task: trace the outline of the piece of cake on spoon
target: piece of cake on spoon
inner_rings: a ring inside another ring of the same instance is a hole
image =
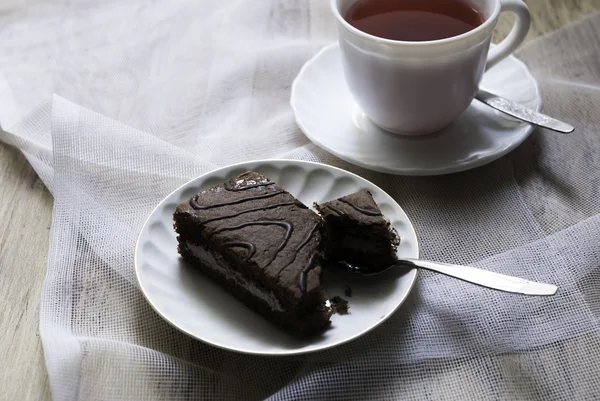
[[[400,239],[395,229],[391,226],[390,222],[381,212],[370,192],[364,190],[324,203],[314,205],[323,219],[325,224],[324,239],[324,251],[326,259],[332,262],[342,263],[352,266],[364,268],[378,268],[391,266],[397,259],[396,252]]]

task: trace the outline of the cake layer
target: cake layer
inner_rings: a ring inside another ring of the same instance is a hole
[[[256,283],[249,281],[240,273],[232,270],[219,254],[212,252],[201,246],[179,243],[180,252],[184,259],[191,263],[205,275],[226,289],[248,307],[261,315],[274,324],[300,336],[309,336],[323,331],[330,323],[329,317],[332,312],[325,307],[324,303],[320,303],[314,308],[301,308],[285,310],[272,291],[266,290]]]
[[[244,289],[260,300],[273,310],[278,311],[283,311],[283,308],[272,290],[268,290],[260,286],[247,278],[238,271],[231,268],[227,262],[220,254],[210,251],[206,248],[199,245],[195,245],[188,242],[179,243],[179,249],[184,253],[188,259],[194,259],[203,270],[219,276],[228,281],[228,286],[230,285]]]

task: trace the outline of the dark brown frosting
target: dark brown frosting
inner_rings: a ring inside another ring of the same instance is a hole
[[[284,191],[275,191],[275,192],[238,199],[234,201],[219,203],[208,205],[200,205],[198,202],[198,195],[194,195],[189,202],[191,207],[197,210],[203,210],[232,205],[238,204],[250,201],[268,198],[284,193]]]
[[[248,253],[245,259],[246,261],[250,260],[255,253],[256,253],[256,249],[255,245],[249,242],[242,241],[239,241],[235,242],[231,242],[223,244],[222,245],[222,246],[229,247],[240,247],[248,249]]]
[[[342,198],[341,198],[337,200],[339,201],[346,204],[347,204],[359,212],[369,216],[381,216],[381,212],[377,210],[372,210],[363,208],[359,206],[355,203],[348,199]],[[331,208],[331,206],[327,204],[327,207]]]
[[[330,204],[328,204],[325,206],[339,215],[345,215],[345,214],[341,209],[337,208]]]
[[[190,206],[196,210],[205,210],[234,205],[270,198],[287,192],[275,188],[276,183],[266,180],[259,183],[252,179],[252,184],[246,184],[247,180],[237,180],[233,179],[226,182],[223,186],[227,191],[236,192],[250,190],[272,186],[273,192],[262,193],[225,202],[202,205],[198,202],[199,195],[194,195],[189,201]],[[282,241],[264,268],[270,265],[281,251],[286,247],[294,229],[293,225],[290,221],[282,220],[261,220],[257,221],[248,221],[232,226],[221,227],[212,232],[209,238],[224,231],[232,231],[255,225],[278,225],[286,230]],[[306,205],[295,199],[291,201],[282,202],[255,207],[251,207],[232,213],[205,219],[199,223],[203,225],[216,221],[236,217],[253,212],[295,205],[307,210]],[[294,258],[277,272],[278,277],[286,268],[294,262],[299,251],[306,245],[319,229],[321,224],[319,220],[294,251]],[[299,274],[298,285],[302,292],[306,292],[306,279],[308,272],[317,266],[314,255],[310,259],[308,264]],[[247,241],[236,241],[221,245],[227,247],[241,247],[249,250],[245,260],[249,261],[256,253],[256,245]]]

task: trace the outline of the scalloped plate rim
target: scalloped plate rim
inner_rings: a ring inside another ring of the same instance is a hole
[[[217,173],[242,167],[268,163],[289,165],[302,164],[334,170],[365,181],[389,197],[392,201],[394,206],[401,210],[406,217],[406,222],[412,233],[415,244],[416,255],[411,257],[419,258],[420,251],[418,239],[412,223],[400,205],[389,194],[372,182],[356,174],[340,168],[322,163],[289,159],[257,159],[224,166],[210,171],[194,178],[181,185],[171,192],[161,200],[144,221],[135,243],[134,254],[134,269],[137,283],[145,299],[156,313],[173,327],[185,334],[202,342],[221,349],[243,354],[269,356],[285,356],[307,354],[327,350],[355,340],[376,328],[397,312],[413,290],[418,276],[418,269],[411,269],[406,275],[412,275],[407,289],[394,306],[386,315],[370,326],[360,332],[341,341],[306,349],[296,349],[266,352],[249,350],[233,347],[207,340],[181,327],[162,312],[153,302],[142,282],[140,270],[138,263],[139,251],[139,245],[150,220],[169,199],[182,189],[193,185],[198,181],[202,181]]]

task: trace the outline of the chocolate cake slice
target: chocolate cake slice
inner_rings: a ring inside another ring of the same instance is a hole
[[[174,214],[175,229],[178,234],[179,252],[183,258],[215,281],[245,304],[269,320],[292,333],[304,336],[315,334],[325,329],[330,323],[330,311],[325,305],[326,297],[320,283],[321,269],[321,240],[322,222],[319,216],[279,186],[266,177],[254,172],[246,172],[220,185],[207,189],[178,205]]]
[[[388,220],[380,211],[370,192],[366,191],[360,191],[329,202],[314,205],[325,222],[324,245],[325,258],[333,262],[342,262],[351,266],[370,268],[377,268],[388,267],[397,260],[396,251],[400,241],[399,236]]]

